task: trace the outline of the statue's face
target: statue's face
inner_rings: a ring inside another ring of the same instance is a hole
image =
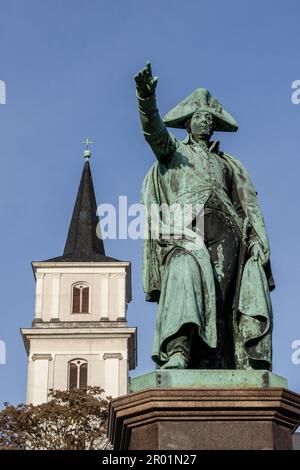
[[[192,135],[196,140],[200,138],[201,139],[209,139],[213,133],[213,116],[211,113],[204,111],[198,111],[193,114],[190,123],[190,130]]]

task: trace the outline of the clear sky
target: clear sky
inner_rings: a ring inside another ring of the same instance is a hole
[[[7,349],[7,365],[0,365],[0,401],[20,402],[25,400],[27,359],[19,328],[30,326],[34,315],[34,281],[30,263],[62,254],[83,164],[83,140],[87,137],[93,140],[91,165],[98,202],[118,204],[119,195],[127,195],[129,203],[139,202],[141,183],[154,158],[143,139],[138,118],[133,76],[150,58],[154,74],[158,75],[158,102],[162,115],[198,87],[207,87],[237,120],[240,127],[238,133],[215,135],[221,140],[222,148],[243,162],[253,178],[267,225],[271,244],[273,269],[277,287],[272,295],[274,311],[274,372],[287,377],[291,389],[300,392],[300,366],[292,363],[292,342],[300,338],[300,256],[298,244],[299,232],[299,175],[300,165],[299,142],[300,105],[291,104],[292,82],[300,78],[299,24],[300,4],[297,0],[282,1],[192,0],[181,2],[177,0],[88,0],[0,0],[0,79],[6,82],[6,105],[0,105],[0,135],[1,279],[0,340],[5,341]],[[150,357],[156,305],[144,302],[141,278],[142,244],[140,240],[108,240],[106,244],[107,255],[132,262],[133,300],[128,309],[128,324],[138,327],[138,367],[133,375],[153,369]]]

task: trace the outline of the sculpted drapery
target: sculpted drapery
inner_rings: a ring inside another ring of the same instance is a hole
[[[157,79],[152,77],[150,65],[136,76],[139,111],[144,134],[157,159],[144,180],[142,191],[142,199],[146,209],[148,230],[144,243],[143,266],[143,282],[147,300],[159,302],[153,346],[152,357],[159,368],[203,368],[272,369],[271,333],[272,329],[272,311],[270,292],[274,287],[270,264],[270,250],[268,237],[254,187],[246,170],[240,162],[220,149],[220,143],[210,139],[213,130],[233,131],[237,129],[236,122],[206,89],[198,89],[169,113],[162,122],[156,105],[155,90]],[[196,218],[199,204],[204,207],[204,243],[200,246],[192,246],[185,236],[165,237],[163,233],[164,220],[160,220],[161,231],[154,239],[152,232],[151,208],[152,204],[195,208],[191,222]],[[184,141],[177,140],[167,129],[167,125],[171,127],[185,127],[189,133]]]

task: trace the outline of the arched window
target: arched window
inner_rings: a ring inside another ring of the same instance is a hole
[[[89,286],[86,284],[82,283],[78,283],[73,286],[72,291],[72,313],[89,313]]]
[[[68,387],[69,389],[74,388],[86,388],[87,386],[87,361],[86,361],[82,359],[75,359],[69,362],[68,381]]]

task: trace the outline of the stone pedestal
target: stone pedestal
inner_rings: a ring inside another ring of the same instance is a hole
[[[272,386],[271,382],[278,382],[286,380],[265,371],[250,371],[253,383],[255,376],[259,385],[247,387],[244,382],[240,387],[238,376],[243,377],[244,371],[231,371],[231,388],[222,386],[220,376],[216,387],[178,386],[179,382],[191,381],[191,374],[196,373],[201,377],[200,371],[179,371],[173,376],[175,383],[172,388],[164,388],[162,383],[172,376],[173,371],[165,371],[158,382],[157,377],[162,371],[153,371],[150,382],[156,378],[152,388],[136,391],[128,395],[112,400],[110,407],[109,426],[109,437],[115,449],[144,450],[167,450],[240,449],[256,450],[261,449],[292,449],[292,434],[300,422],[300,396],[282,387]],[[142,388],[143,379],[139,382],[133,383],[132,388]],[[208,371],[215,374],[215,380],[223,371]],[[225,378],[230,376],[229,372],[225,371]],[[265,381],[260,383],[260,379]]]

